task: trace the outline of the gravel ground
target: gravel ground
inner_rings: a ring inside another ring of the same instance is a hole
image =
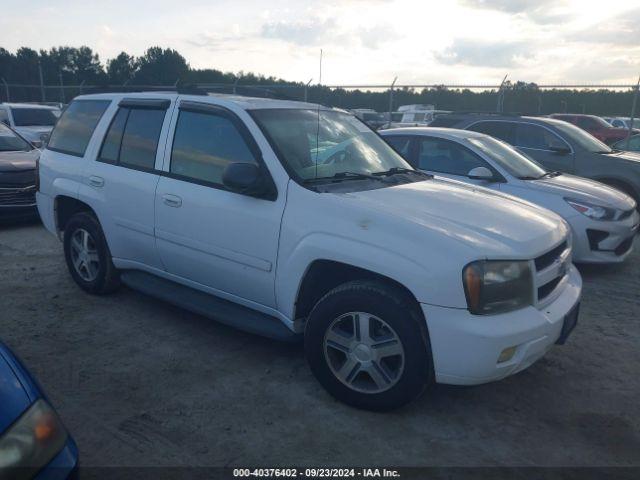
[[[239,332],[124,288],[109,297],[88,296],[75,286],[66,270],[60,243],[37,224],[0,227],[0,337],[22,358],[46,390],[78,444],[83,466],[275,465],[461,465],[620,466],[640,465],[640,252],[636,252],[623,266],[581,268],[585,282],[580,322],[566,345],[555,349],[528,370],[500,382],[476,387],[437,386],[411,406],[385,415],[354,410],[333,400],[317,383],[306,366],[301,346],[288,346]]]

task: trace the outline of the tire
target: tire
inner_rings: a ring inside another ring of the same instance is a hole
[[[387,411],[403,406],[418,397],[433,380],[432,354],[426,325],[422,314],[411,298],[395,287],[374,281],[352,281],[336,287],[319,300],[309,315],[305,330],[305,353],[312,372],[324,388],[337,399],[354,407],[376,411]],[[371,332],[368,342],[365,327]]]
[[[113,264],[111,255],[101,227],[97,219],[90,213],[82,212],[74,215],[65,225],[63,244],[66,263],[70,273],[76,283],[84,290],[92,294],[106,294],[115,291],[119,286],[119,277],[118,272]],[[85,254],[79,253],[81,244],[84,248]],[[86,237],[87,243],[83,243]]]

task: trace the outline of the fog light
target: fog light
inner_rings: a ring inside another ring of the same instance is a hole
[[[517,348],[516,346],[512,346],[507,348],[502,351],[498,359],[497,363],[501,363],[505,362],[509,360],[513,357],[515,353]]]

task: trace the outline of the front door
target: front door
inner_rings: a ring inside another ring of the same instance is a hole
[[[552,171],[560,171],[566,173],[574,173],[574,153],[572,148],[566,142],[550,129],[539,125],[526,123],[516,123],[515,138],[514,145],[522,152],[540,164],[546,169]]]
[[[261,163],[261,153],[247,128],[235,114],[220,107],[189,102],[181,105],[176,117],[172,144],[168,147],[169,163],[158,185],[155,202],[157,247],[167,272],[215,290],[222,296],[235,300],[241,300],[275,308],[274,280],[281,220],[285,203],[285,192],[279,192],[276,199],[258,198],[231,192],[224,187],[222,180],[223,171],[228,164],[235,162]]]

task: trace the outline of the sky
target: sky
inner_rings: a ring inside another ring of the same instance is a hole
[[[540,83],[635,83],[640,73],[640,2],[636,0],[386,0],[170,0],[140,1],[136,0],[84,1],[66,0],[0,0],[0,46],[14,52],[23,45],[38,50],[56,46],[89,46],[98,52],[103,62],[123,51],[140,56],[149,46],[177,49],[194,68],[214,68],[235,73],[245,71],[302,82],[319,83],[319,53],[323,50],[322,83],[326,85],[388,84],[397,76],[399,84],[498,84],[507,73],[510,79]]]

